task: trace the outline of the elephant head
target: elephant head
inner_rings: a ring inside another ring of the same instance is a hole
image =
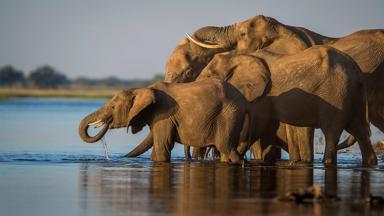
[[[209,62],[215,54],[230,50],[236,43],[236,34],[234,30],[235,26],[220,27],[213,27],[211,26],[202,28],[198,30],[191,36],[187,35],[189,39],[185,38],[180,41],[167,61],[165,79],[166,82],[189,82],[194,81],[201,71]]]
[[[247,53],[270,46],[279,50],[278,53],[291,52],[290,47],[299,47],[296,49],[304,49],[308,47],[301,43],[294,42],[300,41],[300,37],[289,30],[290,27],[284,25],[272,18],[259,15],[235,24],[223,27],[216,27],[210,26],[199,29],[191,36],[187,34],[187,38],[182,39],[176,47],[169,58],[166,65],[166,73],[165,82],[189,82],[195,80],[200,73],[208,64],[216,54],[229,51],[235,51],[243,53]],[[289,42],[287,38],[289,36]]]
[[[155,102],[155,94],[153,90],[148,88],[139,88],[137,89],[132,89],[118,92],[117,94],[98,110],[85,117],[81,122],[79,126],[79,134],[82,140],[89,143],[93,143],[98,141],[104,136],[108,129],[127,127],[131,126],[132,133],[137,133],[146,125],[146,119],[138,113],[144,112],[145,109]],[[95,136],[91,136],[87,133],[90,126],[103,127]]]
[[[226,53],[228,54],[222,54],[216,55],[213,59],[201,73],[197,79],[198,80],[204,79],[210,77],[212,77],[227,81],[242,93],[249,102],[253,101],[264,94],[268,89],[270,81],[270,73],[267,66],[261,59],[248,55],[237,55]]]

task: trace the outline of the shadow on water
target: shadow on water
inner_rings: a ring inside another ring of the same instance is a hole
[[[96,212],[111,213],[117,215],[129,213],[163,215],[173,214],[178,215],[230,215],[269,214],[292,215],[302,214],[309,215],[347,214],[349,213],[360,214],[375,213],[380,214],[384,211],[383,204],[375,204],[369,201],[371,195],[378,196],[384,196],[383,170],[379,169],[345,168],[325,168],[320,165],[312,167],[270,166],[260,166],[250,165],[243,168],[220,163],[204,162],[205,163],[154,163],[130,165],[110,165],[106,164],[99,166],[85,163],[80,165],[80,185],[81,207],[84,214],[92,214]],[[319,185],[325,196],[336,198],[304,203],[297,203],[293,201],[281,201],[278,197],[284,197],[287,193],[299,191],[314,185]]]

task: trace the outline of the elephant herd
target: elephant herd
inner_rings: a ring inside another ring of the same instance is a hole
[[[118,93],[97,111],[90,114],[81,121],[79,128],[80,137],[86,142],[93,143],[102,138],[108,129],[126,127],[130,126],[133,133],[140,131],[145,125],[149,125],[150,133],[134,150],[126,155],[131,157],[140,155],[153,146],[151,159],[155,161],[169,161],[172,149],[175,141],[184,144],[186,158],[191,159],[190,146],[194,147],[192,157],[201,159],[211,147],[215,147],[222,161],[241,163],[248,148],[255,158],[264,161],[273,161],[280,158],[280,149],[287,150],[291,161],[313,162],[313,128],[320,128],[325,135],[325,149],[323,163],[334,165],[337,161],[337,150],[358,143],[361,151],[363,165],[377,165],[377,158],[371,144],[369,122],[384,132],[384,29],[361,30],[340,38],[332,38],[321,35],[304,28],[285,25],[270,17],[259,15],[238,23],[223,27],[208,26],[199,29],[179,42],[166,63],[165,82],[155,83],[147,87],[125,90]],[[90,126],[103,127],[95,136],[90,136],[87,131]],[[339,145],[340,135],[344,130],[352,135]]]

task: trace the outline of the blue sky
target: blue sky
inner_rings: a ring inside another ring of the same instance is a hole
[[[192,32],[201,27],[209,25],[221,26],[231,24],[259,14],[274,17],[282,23],[305,27],[322,34],[335,37],[345,35],[360,29],[375,28],[384,28],[384,1],[380,0],[363,1],[355,0],[325,0],[321,1],[311,0],[301,0],[281,1],[275,0],[231,1],[221,0],[207,1],[201,0],[183,1],[161,0],[163,1],[95,0],[0,0],[0,66],[10,64],[27,72],[41,65],[50,64],[71,78],[80,76],[95,77],[117,76],[123,78],[148,78],[157,73],[164,73],[166,60],[179,40],[183,37],[185,32]]]

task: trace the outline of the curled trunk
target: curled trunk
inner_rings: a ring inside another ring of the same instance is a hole
[[[218,27],[210,26],[201,28],[194,33],[194,35],[198,40],[202,41],[206,41],[208,42],[222,45],[224,47],[229,48],[235,45],[235,44],[237,40],[236,36],[237,37],[235,29],[235,25],[232,25],[223,27]]]
[[[97,118],[96,120],[97,115],[94,113],[92,113],[84,118],[81,122],[79,126],[79,134],[82,140],[88,143],[94,143],[98,141],[104,136],[107,131],[109,127],[108,123],[105,123],[105,124],[101,130],[94,136],[90,136],[88,133],[89,124],[98,120]]]

